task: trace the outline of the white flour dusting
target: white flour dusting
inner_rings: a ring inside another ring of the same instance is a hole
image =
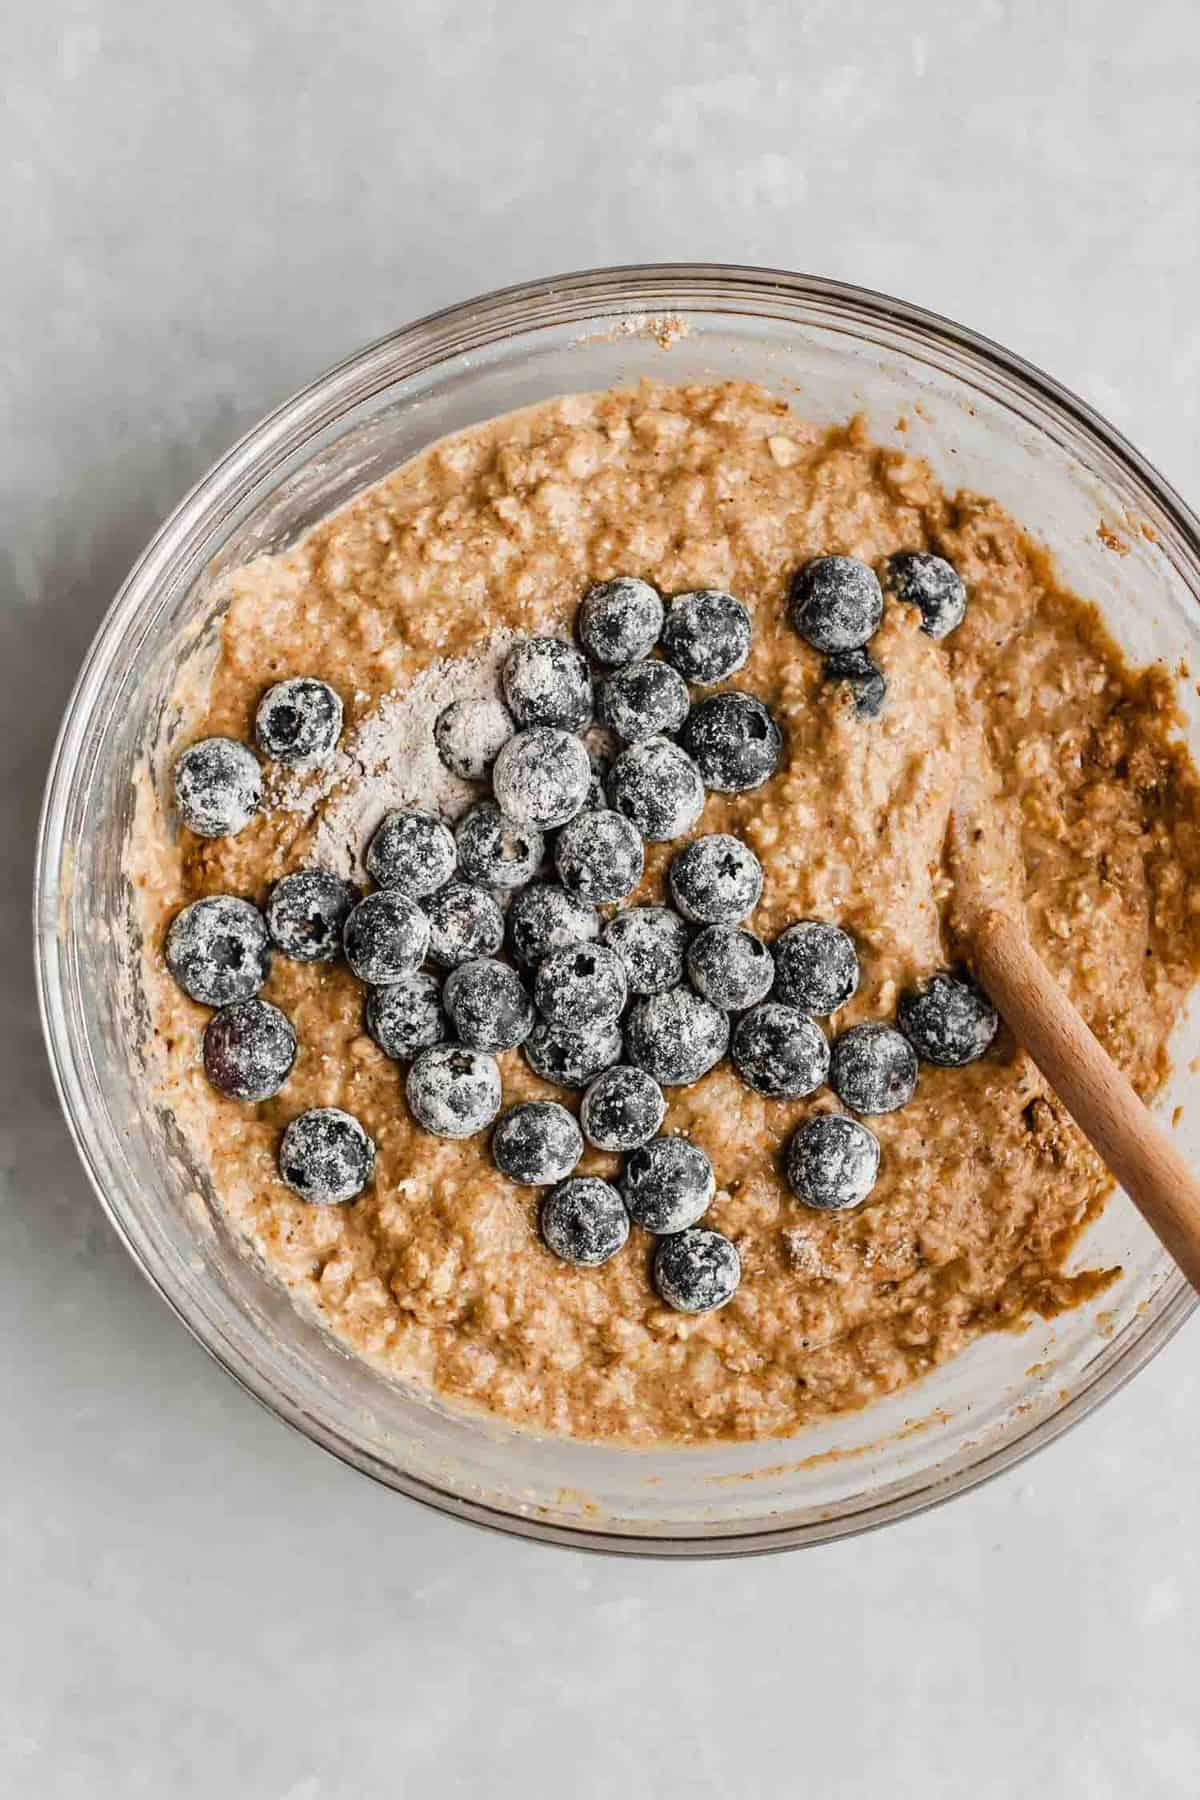
[[[440,659],[425,669],[408,685],[385,694],[347,737],[331,762],[312,776],[282,775],[272,786],[270,802],[281,809],[314,817],[317,822],[311,850],[311,863],[349,878],[364,878],[363,852],[384,814],[395,807],[420,807],[453,821],[478,795],[478,788],[447,770],[438,754],[433,733],[437,717],[451,701],[462,698],[499,699],[499,671],[514,634],[503,628],[490,635],[470,657]]]

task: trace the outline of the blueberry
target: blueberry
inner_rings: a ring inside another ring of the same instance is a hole
[[[499,699],[483,697],[462,697],[451,702],[439,713],[434,726],[434,739],[439,758],[445,767],[463,780],[481,780],[487,775],[500,751],[515,731],[513,719]]]
[[[259,910],[248,901],[228,895],[216,895],[195,901],[175,916],[165,937],[164,956],[170,974],[187,995],[199,1004],[218,1007],[253,996],[268,978],[271,954],[267,927]]]
[[[617,953],[625,967],[629,991],[636,995],[659,993],[679,985],[683,979],[688,936],[687,928],[675,912],[661,906],[639,906],[620,911],[603,929],[603,942]]]
[[[432,1135],[454,1139],[470,1137],[488,1128],[499,1110],[502,1089],[500,1071],[492,1055],[463,1046],[443,1044],[421,1050],[410,1068],[404,1088],[409,1109],[417,1123]]]
[[[815,1017],[827,1016],[848,1002],[857,990],[860,978],[859,962],[853,940],[840,927],[821,921],[806,920],[788,927],[775,942],[776,992],[781,1001]]]
[[[533,1007],[519,975],[509,966],[492,958],[480,958],[459,965],[447,977],[443,993],[443,1003],[460,1041],[470,1048],[498,1053],[515,1048],[525,1040],[534,1024]]]
[[[600,920],[593,907],[555,883],[540,881],[532,883],[513,896],[508,915],[509,937],[514,956],[526,967],[535,967],[551,951],[593,941],[599,936]]]
[[[762,940],[742,926],[717,924],[705,928],[693,939],[687,954],[687,968],[692,984],[701,995],[724,1011],[743,1011],[761,1001],[771,989],[775,973],[772,955]]]
[[[618,1019],[627,999],[627,983],[623,964],[616,954],[601,943],[571,946],[550,952],[538,965],[533,992],[538,1010],[548,1024],[556,1028],[577,1031],[610,1026]]]
[[[230,738],[214,737],[197,742],[184,751],[175,762],[173,772],[175,807],[181,822],[200,837],[217,838],[237,834],[250,822],[260,807],[262,798],[262,773],[255,756],[244,744]]]
[[[729,1022],[725,1013],[686,987],[681,987],[639,999],[632,1005],[625,1025],[628,1059],[665,1086],[693,1084],[715,1066],[726,1052],[729,1040]]]
[[[743,1081],[757,1093],[773,1099],[796,1099],[812,1093],[827,1079],[830,1063],[830,1048],[823,1033],[810,1017],[793,1007],[769,1001],[746,1013],[734,1030],[731,1054],[735,1069]]]
[[[629,1219],[619,1193],[607,1182],[598,1177],[574,1177],[555,1187],[542,1203],[540,1218],[541,1233],[548,1248],[560,1259],[579,1266],[594,1267],[608,1262],[626,1243],[630,1230]]]
[[[418,971],[397,982],[369,990],[364,1013],[369,1034],[386,1055],[397,1060],[407,1060],[423,1049],[444,1041],[448,1034],[439,984],[433,975]]]
[[[297,1051],[296,1035],[289,1020],[277,1007],[258,998],[250,998],[224,1007],[210,1018],[203,1035],[203,1063],[208,1080],[222,1092],[240,1100],[258,1102],[278,1094],[291,1071]]]
[[[998,1014],[986,996],[965,973],[938,972],[901,998],[897,1010],[897,1025],[924,1062],[947,1067],[961,1067],[985,1055],[998,1030]]]
[[[585,649],[597,662],[611,667],[629,664],[647,656],[658,640],[664,621],[663,603],[657,591],[645,581],[630,577],[619,577],[592,586],[584,595],[578,615],[578,633]]]
[[[327,762],[336,748],[343,724],[343,706],[340,697],[327,683],[314,678],[300,677],[283,681],[271,687],[261,700],[255,717],[255,738],[263,755],[296,770],[313,769]]]
[[[592,718],[593,702],[591,680],[585,658],[567,642],[555,638],[539,637],[517,641],[510,650],[503,665],[502,680],[508,707],[520,728],[540,726],[556,727],[569,731],[580,731]]]
[[[587,1141],[602,1151],[619,1152],[633,1150],[648,1142],[661,1127],[667,1104],[659,1084],[640,1068],[617,1064],[599,1074],[587,1087],[581,1103],[580,1121]]]
[[[942,639],[961,623],[966,610],[966,591],[958,572],[947,560],[933,554],[918,552],[893,554],[887,561],[885,575],[889,589],[901,601],[917,606],[922,614],[922,630],[935,639]]]
[[[879,582],[871,567],[851,556],[832,555],[819,557],[805,564],[793,578],[790,599],[790,621],[801,637],[816,649],[828,653],[859,649],[875,634],[882,620],[883,600]]]
[[[690,702],[687,685],[675,669],[658,659],[633,664],[618,670],[601,683],[597,695],[597,710],[601,722],[627,743],[641,742],[651,737],[678,732],[687,717]]]
[[[304,869],[283,877],[273,888],[266,909],[266,921],[273,942],[288,957],[301,962],[332,961],[340,951],[345,924],[359,897],[357,890],[348,882],[330,871]]]
[[[734,1244],[719,1232],[695,1227],[662,1239],[656,1248],[653,1264],[653,1280],[660,1298],[674,1310],[691,1314],[707,1313],[725,1305],[737,1290],[741,1275],[740,1257]]]
[[[505,926],[504,915],[496,899],[484,889],[467,882],[454,880],[422,902],[430,927],[428,955],[441,968],[452,968],[477,957],[494,955],[503,943]]]
[[[782,754],[782,733],[769,711],[757,697],[734,689],[709,697],[690,710],[679,740],[694,760],[707,788],[720,792],[741,793],[760,787],[777,771]]]
[[[430,931],[428,918],[413,898],[395,890],[385,889],[368,895],[355,906],[346,920],[343,932],[345,954],[352,970],[360,980],[373,985],[383,985],[396,982],[419,967],[428,949]]]
[[[566,731],[548,727],[535,727],[513,736],[499,754],[493,772],[493,792],[502,812],[516,823],[544,830],[559,826],[575,816],[585,803],[593,775],[587,750],[579,738]]]
[[[492,1153],[497,1166],[509,1179],[525,1185],[548,1186],[563,1180],[574,1171],[583,1152],[584,1141],[576,1118],[557,1102],[533,1101],[519,1104],[506,1111],[497,1122],[492,1139]]]
[[[656,1236],[679,1233],[696,1224],[706,1211],[715,1193],[715,1178],[712,1164],[703,1150],[682,1136],[657,1137],[628,1156],[621,1181],[626,1207],[635,1223]]]
[[[575,1088],[584,1087],[601,1071],[619,1061],[623,1051],[622,1033],[616,1022],[577,1030],[555,1027],[543,1021],[535,1025],[523,1047],[524,1054],[534,1072],[543,1079],[560,1086]]]
[[[836,1211],[856,1206],[868,1197],[877,1179],[880,1157],[879,1143],[874,1134],[859,1121],[837,1113],[823,1113],[806,1120],[796,1131],[787,1150],[786,1169],[788,1184],[795,1196],[808,1206],[821,1211]]]
[[[609,776],[608,791],[611,807],[631,821],[646,840],[661,843],[684,834],[696,824],[704,808],[705,794],[701,775],[689,755],[667,738],[654,738],[627,748],[616,758]]]
[[[608,809],[582,812],[562,828],[555,846],[555,864],[564,888],[581,899],[594,903],[612,902],[625,898],[639,885],[644,869],[644,845],[636,827],[620,814]]]
[[[417,810],[393,810],[386,814],[372,837],[365,856],[366,868],[380,887],[399,891],[415,898],[427,896],[444,886],[454,875],[457,863],[455,840],[449,828],[431,812]]]
[[[763,884],[763,870],[756,855],[739,839],[727,834],[715,833],[696,838],[673,857],[669,871],[669,885],[675,905],[685,918],[697,923],[732,923],[744,919],[760,901]]]
[[[494,801],[483,801],[469,809],[456,827],[456,841],[461,871],[472,881],[488,887],[503,889],[519,888],[532,879],[544,859],[544,841],[540,832],[533,827],[520,825],[506,818]]]
[[[827,682],[845,684],[850,693],[856,718],[876,719],[882,711],[887,689],[886,680],[881,669],[865,650],[857,649],[832,654],[825,659],[824,676]]]
[[[887,1113],[899,1109],[912,1098],[916,1085],[918,1068],[916,1054],[906,1038],[889,1025],[879,1022],[869,1022],[852,1027],[839,1035],[834,1041],[830,1067],[830,1084],[844,1104],[856,1112],[870,1115]]]
[[[749,655],[752,633],[750,614],[742,602],[724,591],[707,589],[677,595],[670,603],[662,633],[663,654],[689,684],[711,685],[727,678],[743,667]]]
[[[376,1158],[376,1145],[357,1119],[343,1110],[332,1107],[310,1109],[292,1120],[284,1131],[278,1154],[279,1173],[286,1185],[304,1201],[319,1204],[340,1204],[356,1198],[371,1180]]]

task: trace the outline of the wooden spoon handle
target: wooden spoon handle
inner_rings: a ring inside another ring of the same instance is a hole
[[[1008,915],[993,909],[984,913],[971,931],[972,956],[980,983],[1116,1179],[1131,1198],[1194,1287],[1200,1290],[1200,1181],[1085,1023],[1019,926]]]

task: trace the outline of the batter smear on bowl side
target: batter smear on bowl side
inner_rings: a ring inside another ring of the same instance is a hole
[[[998,883],[1089,1024],[1146,1099],[1166,1080],[1168,1036],[1200,964],[1200,783],[1181,745],[1168,672],[1129,670],[1093,608],[1058,586],[1051,560],[992,499],[942,490],[923,462],[873,444],[862,425],[811,427],[758,387],[726,383],[569,396],[440,442],[315,527],[291,551],[255,560],[232,576],[217,668],[174,751],[206,745],[161,792],[144,783],[127,860],[143,917],[154,1089],[199,1152],[226,1213],[273,1272],[340,1340],[396,1378],[531,1429],[638,1444],[783,1434],[904,1387],[984,1333],[1079,1304],[1118,1277],[1112,1269],[1066,1272],[1073,1246],[1110,1191],[1105,1171],[957,963],[948,821],[965,765],[984,795]]]

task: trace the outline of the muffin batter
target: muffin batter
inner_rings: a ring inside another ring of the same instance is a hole
[[[893,1017],[901,991],[954,959],[949,817],[964,764],[971,766],[1035,944],[1143,1097],[1163,1084],[1168,1033],[1200,963],[1200,786],[1181,747],[1167,672],[1130,673],[1090,607],[1058,587],[1050,561],[993,500],[942,491],[923,462],[873,445],[858,422],[827,432],[753,386],[642,387],[561,399],[437,444],[319,525],[287,554],[259,559],[233,577],[219,663],[191,736],[251,737],[263,690],[289,676],[320,676],[343,697],[347,727],[333,772],[266,776],[266,805],[239,835],[213,841],[178,833],[147,787],[129,860],[143,910],[158,1092],[195,1143],[227,1212],[275,1274],[345,1343],[396,1377],[533,1429],[634,1443],[779,1434],[898,1389],[987,1331],[1078,1304],[1117,1272],[1065,1272],[1071,1246],[1110,1188],[1106,1172],[1003,1029],[985,1058],[962,1070],[922,1067],[915,1097],[902,1111],[870,1121],[883,1150],[879,1182],[860,1210],[822,1216],[792,1199],[781,1171],[782,1148],[800,1121],[837,1105],[828,1090],[794,1103],[759,1097],[723,1063],[691,1088],[670,1090],[664,1132],[687,1134],[712,1157],[718,1190],[705,1220],[736,1243],[742,1284],[724,1310],[693,1319],[664,1308],[646,1277],[653,1240],[637,1228],[611,1263],[592,1270],[557,1263],[537,1235],[537,1195],[499,1173],[482,1138],[453,1143],[422,1134],[404,1106],[403,1071],[364,1032],[362,990],[344,963],[300,963],[276,953],[263,995],[291,1018],[301,1046],[291,1077],[275,1100],[238,1105],[207,1086],[198,1049],[206,1016],[160,970],[165,929],[185,901],[224,892],[262,904],[280,876],[314,865],[359,874],[365,840],[397,797],[454,815],[481,793],[438,761],[428,718],[458,692],[493,691],[495,662],[514,634],[568,634],[588,583],[619,574],[642,576],[667,594],[711,586],[739,595],[753,614],[752,655],[731,684],[764,700],[785,732],[780,772],[754,793],[709,796],[696,832],[733,832],[759,855],[767,880],[750,926],[769,942],[798,918],[836,920],[858,942],[863,984],[832,1026]],[[916,607],[890,602],[870,650],[888,682],[882,715],[865,719],[787,622],[787,580],[800,562],[833,551],[875,563],[897,550],[932,549],[956,565],[970,595],[965,622],[941,643],[924,634]],[[351,1205],[305,1205],[278,1178],[281,1131],[304,1108],[348,1110],[378,1145],[374,1182]],[[517,1050],[501,1057],[505,1100],[572,1097],[540,1080]],[[649,845],[637,902],[662,900],[671,845]],[[618,1159],[589,1149],[579,1173],[612,1175]]]

